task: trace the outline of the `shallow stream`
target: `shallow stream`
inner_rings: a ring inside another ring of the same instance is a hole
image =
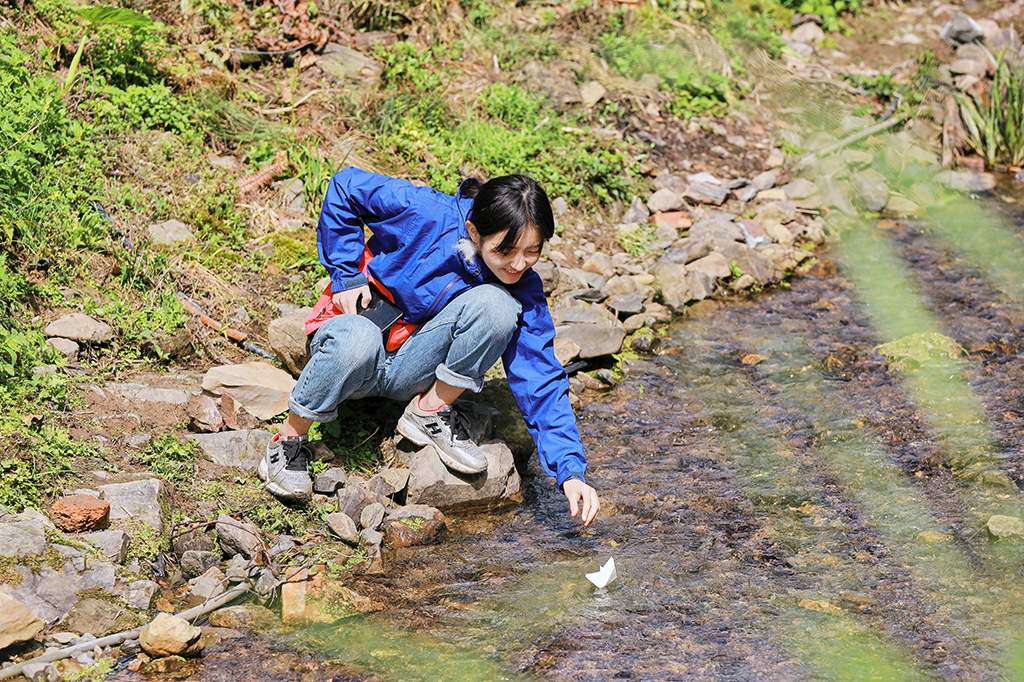
[[[594,483],[606,505],[595,527],[583,531],[566,513],[564,499],[544,477],[527,479],[525,504],[504,513],[456,522],[446,543],[400,553],[384,579],[363,579],[356,588],[388,604],[386,611],[329,626],[226,644],[208,656],[193,679],[754,679],[1024,679],[1024,540],[994,540],[985,527],[993,513],[1024,518],[1024,240],[1013,207],[1002,207],[1004,221],[951,221],[938,227],[896,226],[850,229],[809,274],[746,301],[702,304],[673,326],[659,356],[633,363],[626,382],[580,412]],[[965,353],[896,368],[874,349],[882,343],[929,331],[953,338]],[[620,578],[598,592],[583,577],[613,555]]]

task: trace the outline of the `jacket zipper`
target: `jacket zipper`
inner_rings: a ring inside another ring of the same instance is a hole
[[[429,309],[424,315],[424,319],[428,319],[434,314],[436,306],[437,308],[443,300],[448,291],[453,287],[457,280],[458,279],[453,277],[449,282],[442,290]]]

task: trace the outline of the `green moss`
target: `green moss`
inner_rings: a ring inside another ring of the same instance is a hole
[[[155,561],[161,551],[166,551],[170,546],[169,539],[151,527],[139,521],[130,520],[124,524],[124,529],[129,538],[129,544],[125,560],[138,559],[142,561]]]
[[[922,332],[912,334],[878,346],[874,349],[888,360],[890,364],[898,369],[908,369],[925,366],[943,365],[954,361],[961,357],[965,351],[955,340],[936,332]]]
[[[16,587],[22,583],[24,579],[21,573],[16,570],[17,566],[22,563],[17,557],[0,557],[0,584],[4,584]]]
[[[408,517],[399,519],[399,523],[400,523],[416,531],[420,530],[426,523],[425,519],[418,517]]]

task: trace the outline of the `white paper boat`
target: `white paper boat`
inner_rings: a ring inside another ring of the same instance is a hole
[[[585,577],[599,589],[605,587],[617,578],[617,574],[615,565],[614,558],[610,558],[597,572],[587,573]]]

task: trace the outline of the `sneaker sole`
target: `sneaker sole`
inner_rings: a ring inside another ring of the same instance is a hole
[[[417,445],[423,447],[430,446],[434,448],[442,462],[449,468],[458,472],[468,474],[477,474],[486,471],[487,465],[485,460],[483,467],[473,467],[454,459],[440,448],[430,439],[424,436],[418,428],[403,415],[398,422],[396,429],[401,435]]]

